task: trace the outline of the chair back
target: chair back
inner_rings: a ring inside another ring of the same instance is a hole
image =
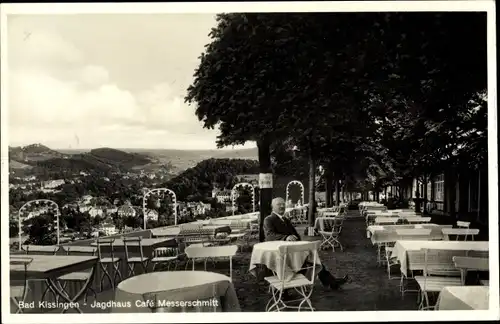
[[[158,257],[172,257],[177,256],[180,254],[179,249],[178,247],[158,247],[153,250],[153,258]]]
[[[469,228],[470,224],[470,222],[462,221],[457,221],[457,227],[462,228]]]
[[[238,247],[237,245],[225,245],[223,246],[214,246],[208,247],[194,246],[190,246],[185,249],[186,256],[190,259],[193,259],[192,266],[192,270],[195,271],[195,264],[194,260],[196,259],[219,258],[224,257],[228,257],[230,262],[230,277],[232,281],[232,259],[236,254]]]
[[[416,240],[430,238],[431,233],[433,229],[423,229],[415,228],[413,229],[396,229],[396,232],[398,236],[399,236],[401,240]]]
[[[97,251],[98,257],[100,260],[104,258],[102,252],[101,248],[104,247],[109,247],[110,252],[109,252],[112,259],[114,259],[114,245],[115,239],[113,238],[97,238],[96,241],[97,247]]]
[[[424,267],[423,272],[424,278],[431,275],[438,276],[460,276],[461,272],[457,269],[453,260],[453,257],[458,256],[466,256],[467,252],[465,251],[442,250],[436,249],[423,249],[424,255]]]
[[[481,258],[489,258],[489,251],[481,251],[469,250],[471,251],[467,251],[466,256],[470,257]]]
[[[144,262],[145,258],[144,257],[142,242],[142,237],[138,236],[140,237],[123,237],[122,239],[124,243],[124,247],[126,259],[129,260],[129,248],[131,245],[135,245],[137,244],[139,248],[140,257],[142,262]]]
[[[443,228],[442,231],[443,234],[448,236],[450,235],[454,235],[456,241],[459,241],[462,236],[465,242],[469,236],[473,239],[474,235],[478,235],[479,233],[479,229],[459,228]]]
[[[454,264],[456,268],[461,269],[471,270],[484,271],[489,271],[489,258],[468,257],[460,256],[454,256],[453,259]]]
[[[288,267],[288,261],[287,261],[289,254],[296,253],[306,253],[309,255],[313,254],[312,265],[308,266],[304,266],[298,271],[304,270],[308,271],[312,271],[311,279],[306,278],[309,284],[313,285],[315,280],[316,274],[316,267],[318,259],[318,250],[321,244],[321,241],[315,241],[311,242],[303,242],[292,244],[287,244],[279,246],[280,259],[282,263],[281,272],[280,276],[281,280],[282,290],[285,286],[285,271]]]
[[[341,222],[335,217],[318,217],[316,221],[317,221],[319,226],[319,230],[325,232],[334,232],[336,229],[336,225]]]
[[[467,241],[469,237],[473,240],[474,240],[474,236],[479,234],[480,230],[479,229],[475,229],[465,228],[463,229],[465,234],[463,235],[464,237],[464,241]],[[456,240],[459,240],[459,238],[457,235]]]

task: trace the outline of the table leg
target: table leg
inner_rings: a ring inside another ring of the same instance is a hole
[[[60,281],[55,278],[46,278],[47,283],[51,288],[63,301],[70,303],[75,303],[80,300],[82,296],[86,295],[88,289],[93,282],[95,271],[97,264],[97,262],[92,268],[89,276],[80,291],[72,298],[65,292],[60,285]],[[73,309],[75,309],[79,313],[83,313],[80,308],[76,305]],[[60,313],[65,313],[70,310],[69,309],[63,309]]]

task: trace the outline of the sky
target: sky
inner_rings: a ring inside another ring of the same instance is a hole
[[[208,34],[215,25],[215,16],[211,14],[125,14],[46,15],[9,15],[7,23],[9,145],[16,146],[40,143],[53,148],[64,148],[83,149],[100,147],[174,149],[214,149],[217,130],[205,130],[194,114],[195,108],[184,103],[186,90],[193,80],[193,73],[199,63],[199,57],[210,40]],[[245,147],[255,147],[255,143],[248,143]]]

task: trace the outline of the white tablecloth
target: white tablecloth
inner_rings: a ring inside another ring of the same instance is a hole
[[[409,223],[427,223],[431,221],[431,217],[426,217],[412,216],[406,217],[408,216],[401,216],[400,214],[399,218]]]
[[[407,276],[407,270],[423,270],[424,266],[423,248],[456,251],[470,251],[468,256],[475,256],[475,252],[489,252],[489,242],[485,241],[427,241],[405,240],[397,240],[392,253],[392,255],[398,259],[401,265],[401,272]]]
[[[436,310],[489,310],[489,287],[481,286],[454,286],[452,287],[445,287],[440,293],[436,306]]]
[[[256,275],[257,264],[265,265],[268,269],[272,270],[279,277],[281,277],[282,267],[283,262],[280,257],[279,250],[279,246],[286,245],[305,243],[303,242],[272,241],[259,243],[254,245],[251,257],[249,270],[252,274]],[[289,253],[287,257],[287,267],[284,272],[286,281],[290,280],[294,275],[297,272],[301,269],[307,259],[312,262],[313,257],[312,253],[302,252],[298,253]],[[316,263],[318,265],[322,265],[318,255]]]
[[[398,240],[443,240],[443,235],[438,231],[433,231],[432,229],[430,233],[425,235],[417,233],[418,229],[405,229],[408,231],[405,235],[401,235],[394,230],[390,230],[376,231],[371,237],[372,244],[379,244],[384,243],[395,242]],[[411,231],[415,231],[415,233],[411,235]]]
[[[442,228],[452,227],[452,225],[423,224],[416,224],[414,225],[372,225],[367,228],[367,238],[370,238],[373,244],[377,244],[390,242],[394,242],[399,239],[401,239],[397,234],[396,230],[403,229],[431,229],[431,233],[425,240],[443,240]]]
[[[166,271],[148,273],[132,277],[123,281],[117,286],[115,294],[114,305],[112,305],[112,312],[117,313],[123,312],[128,313],[152,312],[149,306],[144,304],[145,299],[143,295],[149,293],[156,293],[159,301],[178,303],[178,305],[162,308],[162,312],[213,312],[215,305],[218,311],[229,312],[236,312],[240,311],[239,303],[232,283],[229,277],[217,273],[202,271]],[[198,307],[182,307],[179,302],[196,302],[198,301],[212,301],[210,305],[206,304]],[[217,302],[213,301],[216,298]]]

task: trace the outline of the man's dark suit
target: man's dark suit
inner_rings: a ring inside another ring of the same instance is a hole
[[[290,220],[285,217],[281,219],[274,211],[271,215],[267,216],[264,220],[264,224],[263,225],[265,233],[265,241],[271,241],[286,240],[287,236],[293,235],[297,237],[300,241],[300,237]]]

